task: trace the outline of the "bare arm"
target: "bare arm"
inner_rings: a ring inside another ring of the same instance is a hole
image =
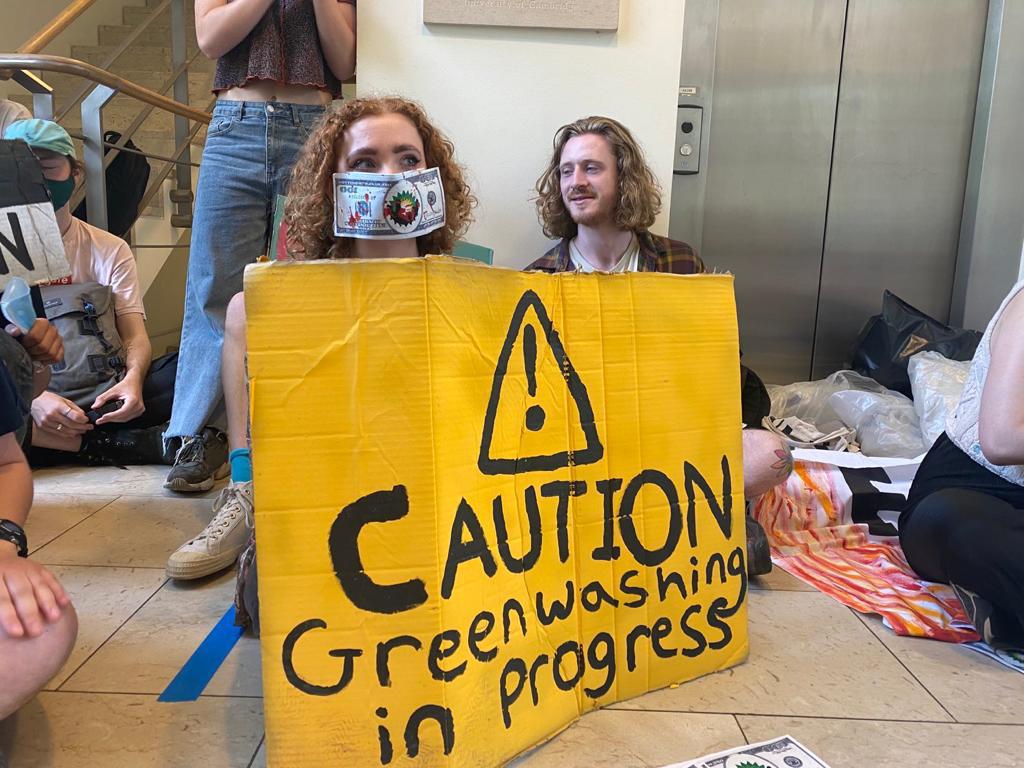
[[[98,408],[110,400],[123,400],[124,404],[118,410],[103,416],[95,423],[99,425],[112,422],[123,423],[141,415],[145,409],[142,394],[143,384],[152,359],[152,348],[145,327],[142,315],[137,313],[128,313],[116,316],[116,326],[125,349],[126,363],[126,374],[122,380],[96,398],[92,408]]]
[[[770,489],[786,481],[794,467],[792,453],[787,443],[780,437],[766,430],[760,429],[743,429],[742,434],[744,493],[746,499],[753,499]]]
[[[44,567],[31,560],[17,556],[17,546],[7,541],[0,541],[0,641],[7,638],[40,637],[48,626],[59,621],[70,606],[70,599],[56,578]],[[23,527],[32,503],[33,491],[31,473],[13,433],[0,434],[0,516]],[[9,711],[10,690],[14,687],[8,675],[4,680],[5,688],[0,694],[0,715],[4,714],[4,704]]]
[[[145,378],[152,360],[152,348],[146,330],[142,314],[135,313],[127,313],[116,317],[115,321],[117,329],[125,348],[126,358],[126,378],[131,377],[136,379],[141,383]]]
[[[336,77],[343,82],[351,77],[355,70],[356,46],[356,10],[354,5],[338,0],[312,0],[315,14],[319,38],[326,62]]]
[[[982,395],[979,423],[979,433],[982,450],[987,460],[997,465],[1024,464],[1024,394],[1020,388],[1024,378],[1024,293],[1020,293],[1008,305],[991,338],[991,363]]]
[[[34,363],[33,374],[33,399],[39,397],[46,389],[49,384],[51,377],[51,367],[40,365]]]
[[[212,59],[217,59],[233,49],[250,33],[275,0],[195,0],[195,16],[197,43],[203,54]]]

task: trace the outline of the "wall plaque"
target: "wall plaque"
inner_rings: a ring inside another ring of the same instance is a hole
[[[620,0],[423,0],[424,23],[577,29],[600,30],[614,30],[618,28]]]

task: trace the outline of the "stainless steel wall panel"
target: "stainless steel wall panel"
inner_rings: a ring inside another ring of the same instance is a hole
[[[817,297],[846,4],[845,0],[725,0],[720,3],[715,48],[714,96],[710,116],[705,108],[704,131],[709,136],[706,175],[701,253],[709,267],[735,273],[743,359],[768,381],[791,381],[808,376]],[[705,175],[679,177],[674,188]]]
[[[704,204],[707,174],[706,169],[710,137],[708,128],[712,103],[719,7],[719,0],[687,0],[685,8],[683,39],[680,67],[680,90],[678,105],[693,105],[703,109],[701,140],[699,147],[701,172],[695,175],[673,175],[670,215],[670,235],[695,247],[699,253],[703,251],[702,238],[704,218]]]
[[[1016,0],[991,0],[976,111],[951,313],[951,323],[973,328],[984,328],[1005,297],[1008,287],[1017,281],[1022,262],[1021,251],[1024,229],[1024,149],[1020,134],[1021,117],[1024,112],[1024,4]]]
[[[812,374],[819,378],[841,365],[863,320],[878,311],[883,290],[887,287],[927,313],[945,321],[949,313],[988,4],[985,0],[849,0],[819,301]]]

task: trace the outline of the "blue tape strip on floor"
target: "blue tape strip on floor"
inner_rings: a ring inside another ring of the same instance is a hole
[[[197,700],[242,635],[243,629],[234,625],[235,613],[235,605],[231,606],[195,651],[157,700],[161,702],[184,702]]]

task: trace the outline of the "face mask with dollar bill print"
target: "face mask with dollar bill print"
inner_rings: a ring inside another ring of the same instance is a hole
[[[445,226],[445,199],[439,171],[436,167],[397,174],[382,174],[359,172],[336,173],[333,177],[334,201],[334,236],[363,239],[405,239],[418,237]]]

